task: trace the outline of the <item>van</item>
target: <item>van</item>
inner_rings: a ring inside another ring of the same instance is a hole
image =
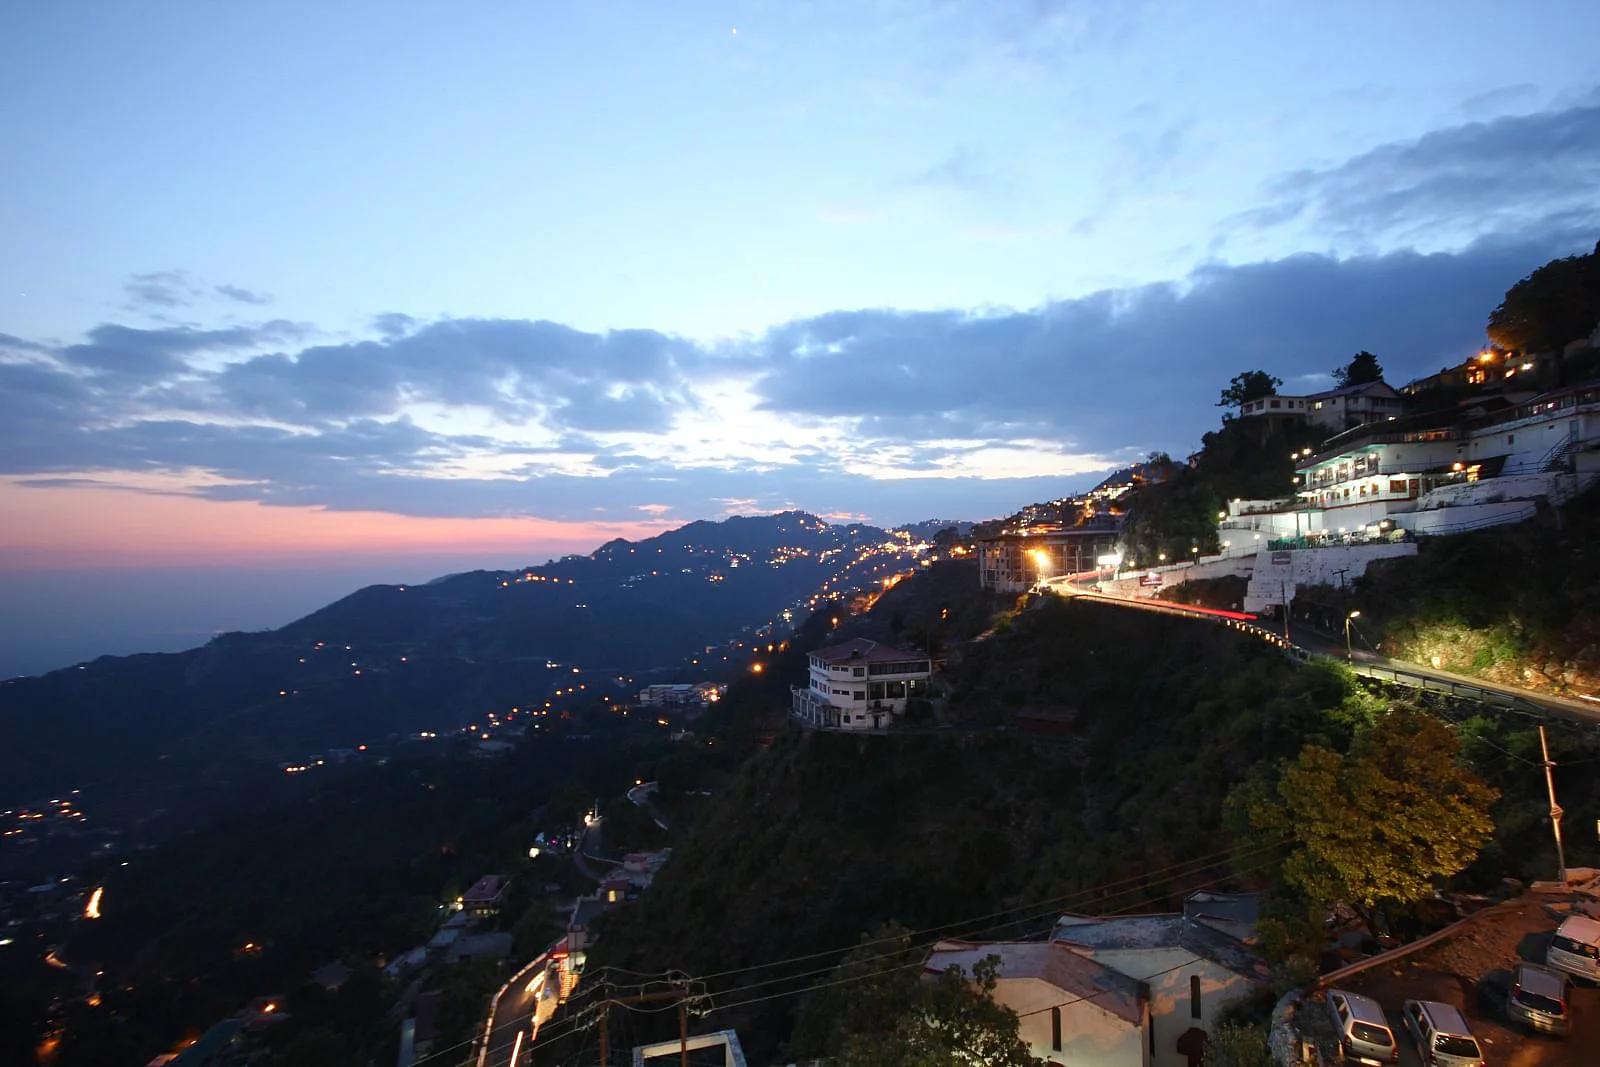
[[[1536,1031],[1564,1036],[1569,1030],[1569,1011],[1571,980],[1562,974],[1536,964],[1522,963],[1513,972],[1506,1003],[1507,1018],[1522,1023]]]
[[[1382,1008],[1376,1001],[1361,995],[1338,989],[1329,989],[1325,995],[1331,1020],[1339,1040],[1340,1053],[1344,1061],[1362,1064],[1368,1067],[1381,1067],[1399,1060],[1399,1048]]]
[[[1585,916],[1573,915],[1564,920],[1557,930],[1547,951],[1545,963],[1549,966],[1589,981],[1600,981],[1600,922]]]
[[[1460,1011],[1451,1005],[1433,1001],[1407,1000],[1402,1011],[1402,1019],[1416,1044],[1421,1062],[1428,1067],[1484,1067],[1482,1051]]]

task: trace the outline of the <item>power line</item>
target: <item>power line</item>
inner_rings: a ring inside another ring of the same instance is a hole
[[[1048,900],[941,925],[901,935],[860,942],[853,949],[900,941],[902,936],[914,938],[980,922],[987,923],[970,930],[967,934],[1060,912],[1060,902],[1081,898],[1087,898],[1115,886],[1126,886],[1110,896],[1114,898],[1147,889],[1162,877],[1184,868],[1195,868],[1224,859],[1251,856],[1281,847],[1286,841],[1280,840],[1245,848],[1235,847],[1206,854],[1200,858],[1155,869],[1141,876],[1113,881]],[[920,958],[913,962],[807,985],[791,990],[775,992],[701,1009],[700,1014],[801,994],[823,988],[864,980],[924,965]],[[710,979],[814,959],[851,949],[834,949],[741,968],[735,968],[686,980],[702,983]],[[583,1024],[585,1015],[575,1014],[548,1028],[542,1028],[538,1039],[523,1049],[530,1051],[560,1037],[568,1036]],[[764,980],[700,996],[721,996],[784,982],[794,981],[833,971],[836,967],[831,966]],[[902,950],[868,957],[858,962],[869,963],[896,957],[904,952],[928,948],[943,938],[935,937],[927,941],[914,941]],[[1163,894],[1123,904],[1103,914],[1110,915],[1167,899],[1169,894]],[[1046,904],[1051,905],[1045,911],[1015,918],[999,924],[987,921],[1025,909],[1038,909]],[[675,1009],[675,1004],[660,1008],[640,1008],[623,1004],[629,1011],[639,1014],[650,1014]],[[438,1050],[415,1062],[420,1064],[474,1041],[470,1039],[457,1045]],[[1192,891],[1229,880],[1235,875],[1231,873],[1190,887]],[[612,986],[602,978],[598,983],[588,985],[582,992],[589,995]],[[1250,873],[1270,865],[1269,860],[1235,873]],[[519,1018],[493,1029],[522,1024]],[[630,972],[634,976],[651,977],[641,972]]]

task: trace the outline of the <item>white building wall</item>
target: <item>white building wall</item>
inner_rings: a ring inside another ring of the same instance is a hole
[[[1369,564],[1377,559],[1413,556],[1418,552],[1415,542],[1378,543],[1276,552],[1265,550],[1258,554],[1246,593],[1243,610],[1257,613],[1270,611],[1287,599],[1293,600],[1298,585],[1338,585],[1341,580],[1347,582],[1362,575]]]
[[[1100,962],[1131,977],[1147,982],[1149,988],[1150,1022],[1155,1053],[1149,1060],[1150,1067],[1187,1067],[1188,1059],[1176,1051],[1176,1041],[1192,1026],[1210,1033],[1214,1031],[1223,1008],[1251,993],[1251,985],[1245,978],[1182,947],[1167,948],[1078,949]],[[1200,977],[1201,1018],[1192,1017],[1191,977]]]
[[[998,979],[994,994],[996,1002],[1025,1017],[1020,1020],[1020,1035],[1028,1043],[1031,1054],[1064,1067],[1149,1067],[1144,1030],[1088,1000],[1062,1004],[1075,998],[1051,983],[1035,978]],[[1050,1007],[1060,1005],[1062,1049],[1054,1049]]]

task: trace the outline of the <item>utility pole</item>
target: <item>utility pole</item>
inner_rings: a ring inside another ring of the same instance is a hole
[[[673,989],[651,993],[642,993],[626,997],[607,998],[597,1005],[599,1012],[599,1037],[600,1067],[609,1067],[608,1010],[611,1005],[629,1005],[654,1001],[677,1000],[680,1028],[680,1051],[682,1067],[688,1066],[687,1030],[687,1011],[685,1001],[690,996],[688,984]]]
[[[1553,779],[1553,769],[1555,764],[1550,760],[1545,727],[1541,724],[1538,728],[1541,744],[1542,760],[1550,806],[1549,811],[1557,853],[1560,879],[1565,886],[1567,876],[1561,832],[1561,820],[1564,813],[1557,802]]]
[[[1283,614],[1283,635],[1286,643],[1290,643],[1290,622],[1289,618],[1290,606],[1286,591],[1287,582],[1280,579],[1280,596]]]

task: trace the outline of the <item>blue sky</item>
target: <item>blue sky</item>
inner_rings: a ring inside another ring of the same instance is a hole
[[[1483,318],[1507,286],[1550,257],[1590,249],[1600,233],[1600,81],[1592,65],[1600,8],[1593,4],[959,3],[905,1],[831,4],[21,4],[0,7],[0,140],[9,147],[0,226],[0,509],[17,519],[0,538],[0,581],[95,567],[337,568],[357,552],[352,515],[368,516],[370,566],[516,565],[657,524],[789,506],[891,522],[940,515],[983,517],[1077,486],[1152,448],[1185,453],[1215,420],[1214,394],[1235,371],[1260,365],[1307,389],[1358,347],[1376,351],[1395,380],[1436,369],[1481,343]],[[108,541],[104,513],[146,516]],[[316,602],[262,608],[261,625]]]

